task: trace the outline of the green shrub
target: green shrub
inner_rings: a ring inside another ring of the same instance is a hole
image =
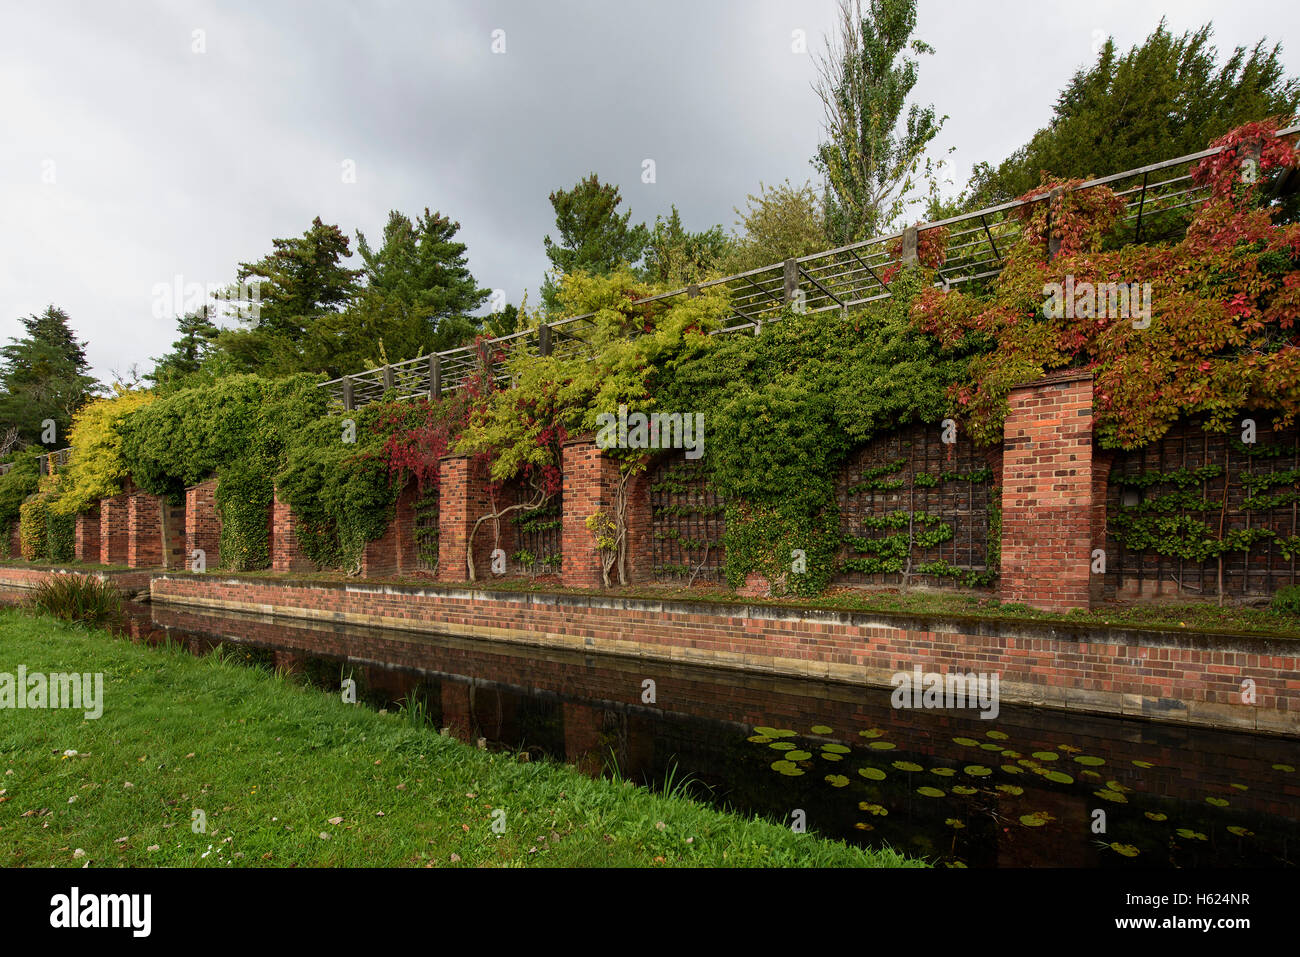
[[[46,515],[46,557],[50,562],[59,563],[71,561],[75,558],[75,528],[76,518],[75,514],[63,514],[55,504],[62,501],[58,498],[52,498],[47,502]]]
[[[6,473],[0,476],[0,528],[9,528],[20,519],[20,508],[24,501],[38,490],[39,478],[37,458],[41,453],[39,449],[32,449],[13,457],[12,468]]]
[[[122,596],[114,585],[98,578],[74,574],[54,574],[43,580],[36,587],[30,601],[31,608],[70,622],[92,626],[102,626],[116,621],[122,615]]]
[[[1269,608],[1272,613],[1280,615],[1293,615],[1300,616],[1300,585],[1294,585],[1281,587],[1272,597]]]
[[[30,562],[42,560],[47,556],[48,512],[47,498],[38,493],[20,506],[20,534],[21,554],[23,559]]]

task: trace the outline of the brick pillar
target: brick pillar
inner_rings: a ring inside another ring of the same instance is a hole
[[[485,467],[468,456],[447,456],[440,460],[439,545],[438,581],[463,582],[467,580],[466,547],[475,521],[490,509],[487,491],[488,478]],[[490,576],[491,532],[484,523],[475,539],[475,570],[480,579]]]
[[[188,567],[188,553],[186,549],[186,508],[183,503],[178,505],[163,501],[160,508],[161,522],[162,566],[168,570],[178,570]]]
[[[396,571],[398,575],[411,575],[420,571],[416,536],[415,515],[415,505],[422,497],[417,481],[412,477],[399,496],[393,525],[396,531]]]
[[[137,490],[127,498],[127,522],[128,528],[127,565],[132,568],[161,566],[163,558],[161,500],[156,496]]]
[[[1004,432],[1000,600],[1024,604],[1040,609],[1059,611],[1090,607],[1090,572],[1094,514],[1094,475],[1092,449],[1092,374],[1069,370],[1012,389]]]
[[[562,520],[563,562],[562,583],[572,587],[602,587],[601,560],[592,531],[586,527],[587,518],[599,510],[612,517],[616,499],[619,465],[617,460],[603,454],[591,436],[566,442],[562,450],[563,489]],[[651,559],[650,546],[651,524],[648,473],[642,472],[629,481],[627,503],[627,566],[629,582],[651,578]],[[615,571],[611,568],[611,579],[615,580]]]
[[[127,509],[128,494],[125,493],[100,501],[100,565],[122,565],[127,563],[128,555],[128,532]]]
[[[95,506],[91,511],[80,513],[76,516],[75,537],[75,556],[78,561],[93,564],[100,562],[100,528],[101,520],[99,507]]]
[[[1105,568],[1109,570],[1115,557],[1109,548],[1107,537],[1107,506],[1110,469],[1114,458],[1114,451],[1093,448],[1092,465],[1092,503],[1090,524],[1091,528],[1091,550],[1102,549],[1105,554]],[[1090,602],[1095,605],[1105,600],[1108,580],[1106,573],[1093,573],[1090,577]]]
[[[317,571],[317,566],[303,554],[298,544],[296,527],[298,520],[291,510],[287,502],[281,500],[277,490],[274,497],[271,515],[271,543],[272,571],[280,572]]]
[[[10,557],[19,557],[21,554],[21,548],[20,525],[16,520],[10,527],[8,534],[9,553]]]
[[[220,540],[222,523],[215,501],[217,479],[213,478],[186,489],[185,526],[185,556],[188,563],[195,550],[203,550],[206,568],[217,568],[220,563]]]

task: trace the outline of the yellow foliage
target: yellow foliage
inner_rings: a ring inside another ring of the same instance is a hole
[[[125,417],[155,400],[155,395],[146,391],[119,389],[114,396],[91,400],[74,417],[71,428],[71,459],[63,474],[62,494],[52,507],[59,514],[74,514],[93,507],[99,500],[119,494],[129,473],[121,452],[122,440],[118,428]]]

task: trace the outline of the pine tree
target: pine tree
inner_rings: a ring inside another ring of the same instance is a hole
[[[178,318],[177,327],[180,337],[172,343],[172,351],[162,357],[153,359],[156,368],[144,378],[164,388],[176,387],[187,378],[198,372],[204,361],[211,353],[221,330],[212,321],[213,307],[206,305],[199,310]]]
[[[970,184],[968,207],[972,208],[1012,199],[1038,187],[1042,170],[1064,179],[1098,177],[1202,150],[1213,140],[1246,122],[1277,116],[1292,117],[1300,104],[1300,80],[1286,77],[1279,43],[1268,49],[1262,39],[1249,50],[1238,46],[1220,67],[1212,39],[1212,23],[1174,38],[1163,21],[1144,43],[1121,56],[1108,38],[1090,69],[1077,71],[1059,97],[1049,124],[995,169],[986,163],[978,164]]]
[[[618,208],[622,201],[618,187],[612,184],[602,184],[593,172],[569,190],[557,190],[549,196],[555,212],[559,241],[546,236],[544,242],[546,253],[556,271],[561,274],[581,271],[596,275],[607,275],[620,264],[635,265],[641,260],[650,233],[644,224],[629,226],[630,211],[619,213]],[[543,282],[542,299],[549,311],[555,309],[558,287],[554,278],[549,274]]]
[[[0,432],[16,427],[19,443],[44,445],[56,449],[65,445],[73,414],[87,398],[99,391],[99,385],[89,372],[84,343],[76,339],[66,312],[51,305],[43,313],[20,319],[27,333],[0,350]],[[45,423],[52,419],[55,425],[53,441],[43,441],[48,434]]]

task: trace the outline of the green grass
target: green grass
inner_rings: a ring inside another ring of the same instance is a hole
[[[34,610],[77,624],[105,626],[116,621],[122,615],[122,594],[112,583],[92,577],[68,574],[58,574],[43,579],[34,588],[30,601]]]
[[[572,768],[549,762],[519,763],[512,755],[483,751],[419,725],[417,713],[381,714],[216,655],[198,659],[178,648],[151,648],[51,619],[0,609],[0,672],[104,672],[103,716],[93,721],[71,710],[6,710],[0,720],[0,866],[374,866],[921,866],[890,851],[868,851],[707,807],[679,796],[658,794],[628,784],[586,777]],[[193,811],[206,813],[206,833],[193,833]],[[494,810],[505,810],[505,833],[493,833]]]

